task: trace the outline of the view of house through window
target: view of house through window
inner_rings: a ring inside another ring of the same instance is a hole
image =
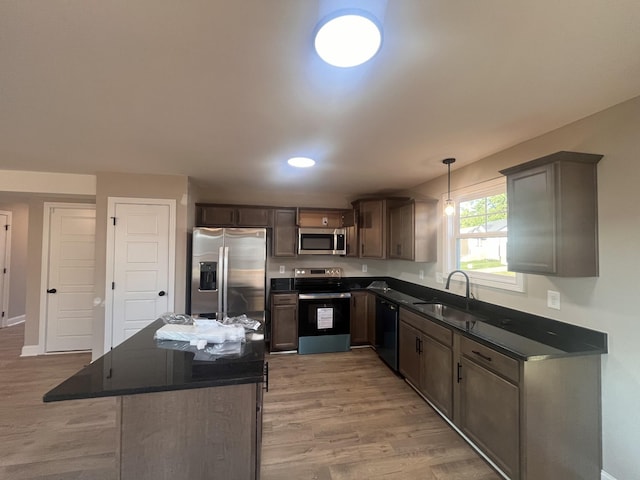
[[[459,204],[457,228],[457,268],[467,270],[489,273],[497,273],[507,275],[514,275],[507,271],[506,253],[507,243],[507,216],[506,193],[497,194],[460,202]]]
[[[472,279],[473,283],[513,290],[522,290],[522,275],[507,270],[507,237],[508,225],[506,187],[504,179],[500,178],[488,182],[451,193],[456,205],[455,216],[445,217],[447,237],[445,243],[447,270],[461,269],[468,273]]]

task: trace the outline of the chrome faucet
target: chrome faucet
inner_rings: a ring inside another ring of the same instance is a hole
[[[449,290],[451,277],[456,273],[461,273],[466,279],[465,305],[465,309],[469,310],[470,292],[470,282],[469,277],[464,271],[460,270],[453,270],[448,276],[445,287],[445,289]]]

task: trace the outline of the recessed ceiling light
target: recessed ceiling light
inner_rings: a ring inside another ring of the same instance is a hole
[[[311,167],[315,165],[315,161],[313,159],[306,157],[294,157],[289,159],[288,159],[287,163],[292,166],[300,168],[306,168]]]
[[[348,9],[335,12],[322,20],[316,28],[314,45],[318,54],[325,62],[338,67],[353,67],[364,63],[370,59],[379,51],[382,41],[382,27],[375,17],[364,10],[356,9]]]

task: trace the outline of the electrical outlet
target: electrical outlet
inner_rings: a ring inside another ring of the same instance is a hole
[[[424,270],[419,270],[419,279],[422,280],[424,279]]]
[[[284,265],[280,265],[279,268],[279,272],[280,274],[284,274],[285,272],[285,267]]]
[[[560,310],[560,293],[556,291],[548,290],[547,293],[547,305],[548,307],[553,309]]]
[[[443,276],[441,272],[436,272],[435,276],[436,282],[436,283],[441,284],[443,283]]]
[[[367,266],[368,265],[364,264],[362,266],[362,271],[363,273],[367,273]]]

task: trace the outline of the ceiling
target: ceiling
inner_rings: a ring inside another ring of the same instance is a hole
[[[474,0],[381,0],[51,0],[43,1],[1,0],[0,5],[0,169],[88,173],[107,171],[188,175],[201,184],[262,191],[319,192],[353,196],[409,188],[446,173],[442,158],[457,157],[454,169],[640,94],[640,3],[636,0],[540,0],[534,1]],[[334,5],[373,4],[382,18],[385,38],[381,52],[367,64],[348,70],[323,65],[312,49],[312,32],[318,20]],[[284,160],[294,155],[312,156],[318,161],[315,169],[294,171]]]

